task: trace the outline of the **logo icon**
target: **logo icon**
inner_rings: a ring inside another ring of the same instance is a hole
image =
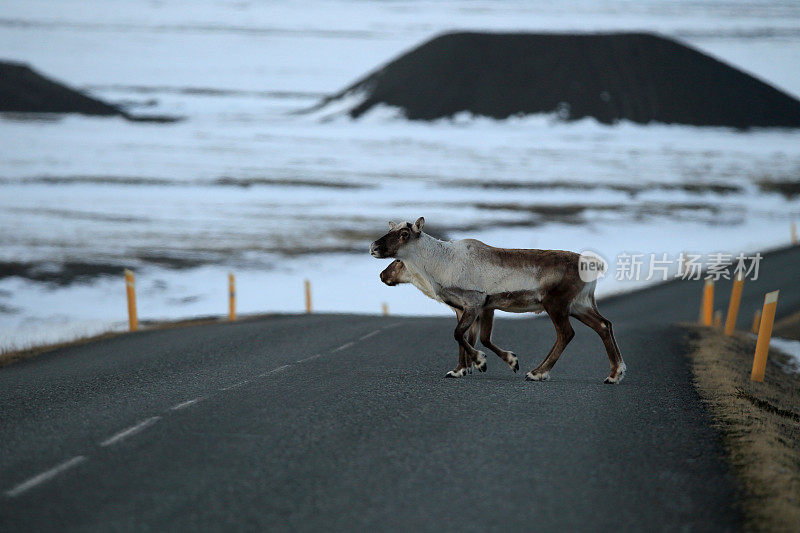
[[[581,252],[579,260],[579,275],[581,280],[587,283],[590,282],[595,281],[605,276],[607,269],[607,263],[604,258],[597,253],[586,249],[585,251]]]

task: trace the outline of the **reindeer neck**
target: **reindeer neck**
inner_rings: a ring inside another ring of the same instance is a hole
[[[453,254],[452,247],[452,243],[439,240],[424,233],[414,242],[410,251],[402,259],[406,265],[412,272],[415,275],[425,279],[431,285],[441,285],[442,272],[443,268],[451,262]]]

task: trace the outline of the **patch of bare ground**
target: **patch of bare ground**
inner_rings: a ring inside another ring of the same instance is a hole
[[[800,311],[781,320],[775,322],[773,330],[773,336],[790,339],[800,340]]]
[[[736,185],[713,183],[657,183],[653,182],[634,185],[615,183],[601,183],[560,180],[552,181],[524,181],[459,179],[447,181],[445,186],[450,187],[508,190],[547,191],[557,190],[584,191],[606,190],[628,194],[631,198],[646,192],[658,191],[677,192],[684,192],[692,194],[731,194],[743,192],[743,187]]]
[[[556,222],[564,224],[586,224],[585,216],[588,212],[623,213],[635,220],[657,217],[674,217],[679,215],[684,219],[705,220],[711,223],[719,213],[723,211],[723,206],[704,202],[645,202],[637,204],[622,206],[617,203],[597,204],[529,204],[504,202],[477,202],[472,205],[478,209],[496,212],[514,212],[528,214],[533,217],[534,221],[541,223],[550,222]]]
[[[756,340],[744,334],[726,337],[719,331],[689,325],[692,337],[690,355],[696,387],[708,407],[723,438],[724,445],[741,485],[744,500],[742,505],[746,522],[745,530],[758,531],[797,531],[800,523],[800,412],[800,375],[785,372],[780,366],[787,363],[787,356],[775,350],[770,350],[764,383],[750,382],[750,373]]]
[[[758,182],[759,188],[764,192],[776,192],[781,194],[787,198],[791,199],[800,194],[800,181],[792,179],[791,180],[771,179],[763,179]]]

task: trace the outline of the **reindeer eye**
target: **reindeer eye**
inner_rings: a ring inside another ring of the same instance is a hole
[[[401,231],[401,237],[406,238],[410,237],[409,236],[409,234],[408,230],[405,229]]]

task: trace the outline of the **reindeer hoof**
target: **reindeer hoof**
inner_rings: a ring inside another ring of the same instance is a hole
[[[607,377],[604,381],[605,384],[619,384],[623,379],[625,375],[626,370],[626,366],[623,361],[618,368],[615,376],[611,376]]]
[[[525,381],[546,381],[550,379],[549,372],[541,372],[535,373],[532,371],[526,375]]]
[[[518,357],[512,352],[508,352],[510,353],[510,357],[508,361],[507,362],[515,374],[519,370],[519,366]]]
[[[465,368],[460,368],[462,369],[448,371],[444,378],[459,378],[463,377],[465,373]]]
[[[476,361],[474,365],[476,369],[482,372],[486,372],[487,368],[487,364],[485,355],[482,351],[478,351],[475,361]]]

